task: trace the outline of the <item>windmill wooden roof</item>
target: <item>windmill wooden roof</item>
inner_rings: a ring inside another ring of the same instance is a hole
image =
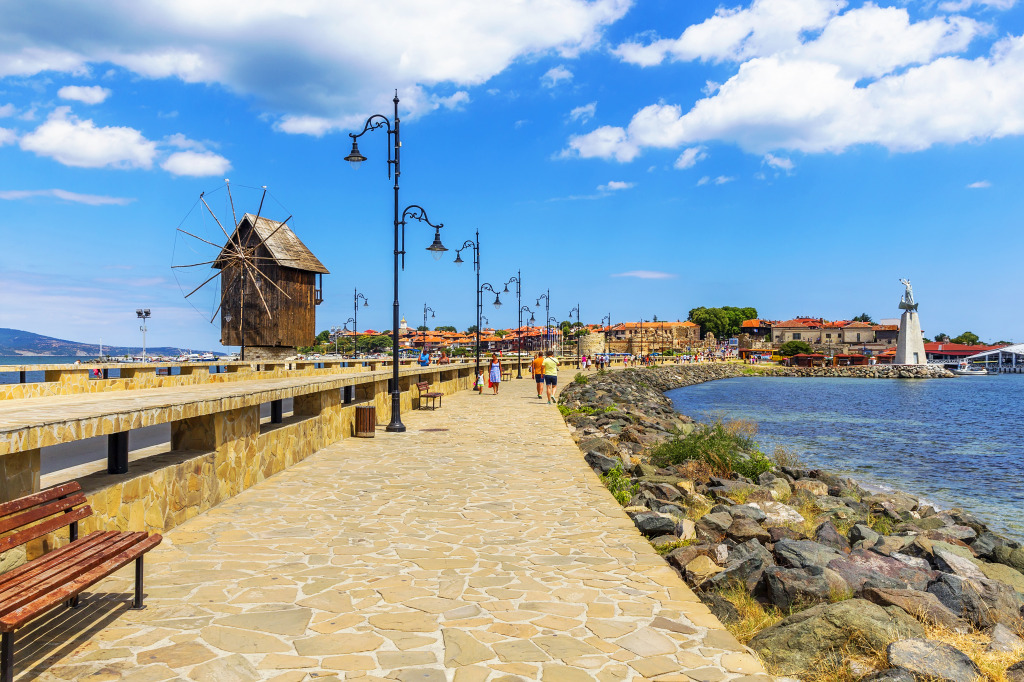
[[[245,213],[230,240],[235,242],[239,231],[244,224],[253,225],[255,220],[254,232],[278,264],[284,267],[316,273],[330,274],[326,268],[287,225],[262,217],[257,220],[255,215]],[[217,260],[226,255],[223,248]],[[258,243],[251,239],[253,247]],[[215,262],[214,267],[219,265]]]

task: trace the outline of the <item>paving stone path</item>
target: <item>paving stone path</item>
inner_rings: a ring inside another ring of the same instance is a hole
[[[490,680],[599,681],[628,680],[769,680],[758,661],[736,642],[647,543],[584,462],[555,407],[536,399],[533,383],[526,379],[502,383],[500,396],[465,392],[445,398],[442,410],[406,412],[407,433],[343,440],[170,532],[147,560],[147,609],[127,611],[127,576],[100,584],[77,611],[62,610],[19,636],[19,680],[156,681],[175,679],[204,681],[373,679],[472,682]]]

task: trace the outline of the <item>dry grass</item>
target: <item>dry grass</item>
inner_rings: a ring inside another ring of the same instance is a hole
[[[819,524],[817,518],[823,511],[814,501],[805,501],[795,508],[805,520],[801,523],[792,523],[786,524],[790,529],[803,534],[809,537],[813,537],[814,532]]]
[[[759,428],[757,422],[751,420],[739,419],[724,421],[725,430],[732,435],[743,438],[754,439],[758,432]]]
[[[784,446],[776,446],[772,458],[779,467],[784,466],[794,468],[803,468],[807,467],[794,450]]]
[[[786,616],[781,610],[774,606],[765,607],[751,596],[742,585],[731,585],[718,593],[735,606],[739,614],[739,620],[724,625],[742,644],[746,645],[752,637],[762,630],[776,624]]]
[[[975,630],[965,633],[959,633],[941,626],[931,625],[925,625],[927,639],[943,642],[957,648],[971,658],[981,668],[985,681],[990,682],[1007,682],[1006,668],[1020,660],[1024,651],[1020,650],[1013,652],[986,652],[986,648],[990,641],[990,636]],[[1023,634],[1018,631],[1018,635]]]

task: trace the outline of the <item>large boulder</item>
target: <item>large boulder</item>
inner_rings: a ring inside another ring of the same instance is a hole
[[[835,590],[825,575],[828,570],[817,566],[812,566],[805,568],[786,568],[775,566],[767,568],[764,572],[765,585],[770,601],[783,610],[788,610],[796,606],[829,602]]]
[[[795,490],[804,490],[816,496],[824,496],[828,494],[828,486],[825,482],[810,479],[795,480],[791,487]]]
[[[750,502],[746,506],[754,507],[761,511],[765,514],[765,523],[772,525],[800,524],[804,522],[804,518],[801,514],[791,507],[780,502],[768,501]]]
[[[855,594],[860,594],[865,587],[909,588],[920,590],[926,589],[929,582],[935,578],[936,571],[922,570],[908,565],[898,560],[875,553],[869,550],[855,550],[849,555],[828,562],[827,566],[842,576]]]
[[[883,606],[897,606],[926,624],[937,624],[959,632],[966,632],[969,628],[969,624],[941,603],[935,595],[931,593],[908,589],[867,588],[863,592],[863,598]]]
[[[825,566],[832,560],[843,557],[841,553],[830,547],[808,540],[792,540],[784,538],[776,542],[774,546],[774,552],[778,563],[783,566],[795,568],[804,568],[808,566]]]
[[[862,599],[851,599],[836,603],[819,605],[790,616],[754,636],[748,645],[783,675],[797,675],[818,671],[821,663],[836,652],[867,653],[883,650],[893,639],[924,636],[924,630],[920,623],[897,607],[884,608]]]
[[[987,633],[991,639],[985,651],[994,652],[1014,652],[1024,649],[1024,641],[1011,630],[1002,624],[997,624],[988,630]]]
[[[743,543],[753,539],[763,543],[770,541],[770,535],[754,519],[744,516],[733,517],[735,518],[726,532],[726,536],[739,543]]]
[[[839,533],[832,521],[825,521],[817,527],[814,536],[815,541],[830,547],[844,553],[848,553],[851,549],[849,541]]]
[[[851,544],[862,541],[869,547],[875,544],[881,535],[865,524],[855,524],[848,533],[848,539]]]
[[[964,578],[985,578],[986,576],[974,562],[970,560],[947,551],[935,551],[933,556],[936,567],[943,572],[954,574]]]
[[[602,474],[606,473],[621,465],[621,461],[617,458],[609,457],[596,450],[590,450],[584,457],[585,461],[596,471]]]
[[[644,535],[651,536],[655,536],[674,533],[676,522],[672,516],[655,512],[645,512],[630,515],[635,525]]]
[[[948,644],[920,638],[910,638],[891,643],[886,650],[890,666],[906,670],[918,678],[944,682],[975,682],[981,675],[981,670],[966,654]]]
[[[987,578],[1004,583],[1015,589],[1020,594],[1024,594],[1024,574],[1011,567],[1004,564],[993,563],[977,560],[976,564],[978,568]]]
[[[726,532],[733,523],[731,515],[726,512],[719,512],[706,514],[696,522],[696,529],[698,537],[706,542],[716,543],[724,539]]]
[[[1018,570],[1024,572],[1024,548],[1011,548],[1008,546],[1004,545],[996,548],[993,552],[993,558],[999,563],[1005,564]]]
[[[932,593],[948,608],[954,613],[973,623],[977,627],[983,629],[1001,623],[1014,628],[1020,623],[1020,614],[1021,602],[1016,592],[1010,586],[988,579],[969,579],[946,573],[941,573],[936,581],[928,586],[928,592]]]
[[[707,580],[724,569],[716,565],[707,555],[700,555],[691,560],[685,567],[685,578],[692,586],[700,586]]]

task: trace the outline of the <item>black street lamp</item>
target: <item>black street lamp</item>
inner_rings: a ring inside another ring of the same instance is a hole
[[[424,328],[428,327],[427,326],[427,314],[429,310],[432,318],[436,318],[435,311],[424,303],[423,320],[423,324]],[[422,334],[423,344],[423,348],[425,351],[426,345],[425,338],[426,334],[426,330],[425,328]]]
[[[521,339],[522,317],[523,307],[521,303],[521,269],[516,275],[510,278],[506,283],[502,293],[509,293],[508,284],[515,282],[516,288],[518,316],[517,339],[517,379],[522,379],[521,366]]]
[[[580,320],[579,304],[572,309],[569,314],[570,321],[572,316],[575,312],[577,318],[576,323],[576,328],[575,332],[577,341],[577,352],[576,367],[578,370],[580,366],[581,350],[581,345],[580,329],[581,325]]]
[[[601,318],[601,323],[605,326],[604,335],[604,349],[606,356],[608,353],[608,334],[611,327],[611,317],[610,312],[606,316]]]
[[[556,328],[558,320],[555,316],[549,316],[547,319],[546,330]],[[560,355],[562,351],[560,344],[556,344],[553,337],[550,345],[554,346],[557,345],[558,347],[557,355]],[[552,331],[550,336],[555,337],[556,332]]]
[[[480,336],[482,324],[489,324],[487,318],[482,315],[483,293],[486,290],[496,294],[493,304],[496,310],[501,308],[502,304],[499,293],[493,287],[490,283],[483,283],[477,291],[477,318],[476,341],[476,372],[478,377],[480,373]]]
[[[355,332],[355,342],[353,350],[353,357],[358,358],[358,344],[359,336],[357,319],[358,317],[359,301],[361,298],[364,302],[363,307],[368,307],[368,299],[354,288],[354,302],[353,329]]]
[[[473,259],[473,268],[476,276],[475,293],[476,325],[476,369],[475,376],[478,377],[480,373],[479,350],[481,308],[480,301],[480,250],[479,231],[475,230],[475,240],[466,240],[462,246],[456,250],[456,257],[454,262],[457,266],[461,266],[464,262],[461,256],[461,251],[472,247]]]
[[[550,317],[550,288],[546,292],[537,297],[535,305],[539,306],[541,299],[545,300],[545,345],[545,350],[549,350],[549,334],[547,321]]]
[[[520,327],[522,327],[522,323],[523,313],[529,313],[530,317],[526,324],[531,327],[535,322],[534,314],[532,310],[527,306],[520,306],[519,315],[520,323],[521,321]]]
[[[441,244],[440,230],[444,223],[434,224],[430,222],[424,209],[417,205],[410,205],[400,214],[399,207],[400,153],[401,149],[398,109],[399,99],[396,92],[393,100],[394,106],[393,122],[383,115],[376,113],[367,119],[361,132],[349,134],[353,142],[351,152],[344,158],[355,168],[368,159],[358,150],[357,139],[368,131],[384,128],[388,136],[388,176],[394,175],[394,291],[392,337],[393,361],[391,421],[385,429],[389,432],[404,432],[406,428],[400,418],[399,345],[399,264],[404,269],[406,217],[422,222],[435,229],[434,241],[427,249],[437,261],[447,249]]]

